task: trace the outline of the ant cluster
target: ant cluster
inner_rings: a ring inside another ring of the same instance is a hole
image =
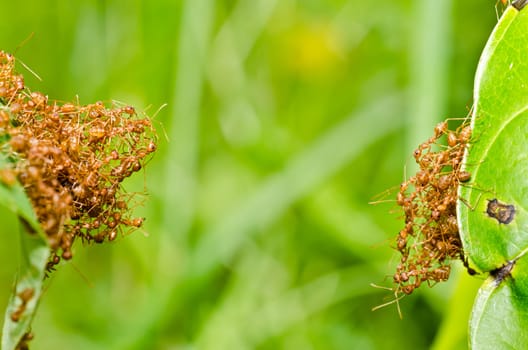
[[[401,254],[401,260],[393,277],[394,281],[398,286],[395,290],[395,294],[410,294],[423,283],[431,285],[437,282],[446,281],[450,274],[450,260],[457,258],[464,259],[456,215],[457,194],[458,186],[470,180],[471,174],[461,169],[462,158],[466,147],[471,137],[471,129],[469,125],[463,124],[454,131],[449,130],[447,120],[435,126],[434,135],[418,147],[414,152],[414,158],[420,168],[415,175],[403,182],[397,195],[397,204],[403,208],[405,219],[405,226],[399,233],[396,239],[396,248]],[[448,145],[442,145],[439,140],[445,137]]]
[[[25,87],[23,76],[15,73],[15,57],[0,50],[0,136],[3,141],[2,153],[7,154],[7,167],[0,172],[0,181],[7,185],[12,185],[18,180],[23,186],[32,204],[52,251],[51,257],[47,267],[49,273],[61,259],[72,259],[72,246],[77,237],[83,241],[101,243],[106,240],[112,241],[127,228],[134,229],[142,226],[143,218],[130,218],[130,194],[126,194],[121,186],[123,180],[141,169],[149,157],[156,149],[154,129],[149,118],[139,118],[133,107],[113,105],[110,109],[101,102],[85,105],[51,102],[41,92],[31,92]]]

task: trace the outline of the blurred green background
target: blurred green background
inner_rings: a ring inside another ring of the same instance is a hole
[[[81,103],[117,100],[132,104],[154,117],[159,136],[159,150],[142,175],[126,183],[127,191],[149,191],[136,213],[147,218],[144,229],[111,244],[84,247],[77,241],[73,262],[61,266],[49,281],[34,323],[34,349],[466,349],[467,317],[480,280],[467,278],[458,263],[450,281],[432,289],[423,287],[400,302],[404,318],[400,321],[395,304],[372,313],[371,308],[394,298],[388,291],[371,287],[370,282],[389,287],[398,256],[389,246],[402,225],[397,207],[392,203],[368,205],[375,195],[398,185],[413,168],[411,150],[430,135],[435,124],[441,119],[465,117],[471,105],[473,76],[483,46],[497,19],[494,0],[392,0],[370,1],[320,0],[40,1],[4,1],[0,26],[1,49],[11,52],[43,78],[40,82],[19,65],[29,87],[46,93],[53,99],[68,101],[79,97]],[[2,224],[0,309],[5,310],[19,261],[18,234],[13,218],[4,212]]]

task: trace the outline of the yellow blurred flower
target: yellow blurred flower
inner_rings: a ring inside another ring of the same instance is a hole
[[[288,69],[304,77],[316,77],[325,76],[333,73],[344,57],[344,50],[337,30],[328,24],[322,23],[309,24],[303,23],[293,28],[290,32],[285,35],[283,43],[282,60]]]

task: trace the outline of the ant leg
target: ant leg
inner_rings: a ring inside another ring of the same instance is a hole
[[[465,255],[463,251],[460,252],[460,257],[463,263],[463,265],[466,269],[469,275],[473,276],[479,274],[478,272],[469,266],[469,257]]]
[[[395,299],[377,306],[374,307],[370,310],[374,311],[378,310],[382,308],[390,305],[396,303],[397,308],[400,319],[403,319],[402,313],[400,308],[399,301],[405,297],[405,294],[398,296],[398,288],[395,288],[397,289],[387,287],[379,286],[373,283],[369,284],[373,287],[386,290],[393,291],[394,291],[394,293]]]
[[[387,189],[384,191],[372,197],[372,201],[369,201],[368,204],[375,205],[381,203],[390,202],[394,202],[397,200],[395,199],[387,199],[385,198],[392,195],[399,190],[399,186],[394,186],[391,188]]]
[[[466,199],[462,198],[458,198],[461,202],[467,206],[471,211],[474,211],[478,205],[478,203],[479,203],[483,193],[479,193],[475,206],[472,206]]]

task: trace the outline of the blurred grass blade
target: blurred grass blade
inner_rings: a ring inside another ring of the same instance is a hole
[[[452,0],[418,0],[414,2],[415,10],[414,21],[416,28],[428,28],[424,30],[413,29],[411,35],[411,53],[410,60],[411,78],[408,100],[410,109],[409,114],[410,121],[406,130],[407,136],[407,153],[411,154],[417,145],[429,137],[429,131],[437,122],[439,117],[445,114],[448,87],[449,67],[452,39],[450,35]],[[407,170],[412,171],[416,165],[411,163]]]
[[[317,186],[334,174],[374,143],[403,126],[404,119],[391,117],[402,113],[402,95],[395,94],[386,96],[377,100],[363,109],[353,113],[324,134],[303,152],[291,160],[282,171],[272,176],[238,205],[230,211],[220,223],[211,225],[211,229],[205,232],[194,252],[187,275],[173,288],[172,293],[166,296],[167,301],[156,303],[157,309],[151,305],[142,319],[143,323],[138,323],[137,338],[141,336],[147,327],[152,327],[155,319],[179,306],[166,307],[185,299],[180,288],[183,285],[190,290],[198,286],[191,284],[201,280],[207,280],[208,275],[220,264],[227,262],[253,234],[274,222],[296,201],[308,194]],[[115,347],[124,347],[136,344],[139,339],[128,336]]]
[[[195,341],[200,349],[235,349],[239,348],[250,349],[258,348],[268,340],[282,334],[320,312],[344,301],[363,296],[372,291],[369,285],[369,273],[375,274],[368,266],[362,265],[333,271],[294,288],[289,288],[283,291],[270,290],[261,288],[261,284],[255,283],[254,257],[247,257],[242,264],[251,266],[242,271],[223,302],[209,318],[204,329],[200,333]],[[261,276],[275,275],[277,271],[271,265],[259,270]],[[244,304],[244,308],[236,309],[232,305]],[[362,275],[361,271],[367,272]]]
[[[171,104],[173,119],[167,127],[171,130],[168,136],[170,140],[168,152],[171,156],[166,165],[165,176],[167,183],[165,187],[165,226],[170,227],[175,231],[183,234],[187,233],[194,210],[195,188],[196,165],[198,161],[198,152],[200,137],[200,117],[205,65],[207,61],[211,31],[211,27],[214,17],[214,1],[208,0],[188,0],[184,2],[181,23],[180,36],[177,48],[178,58],[175,69],[175,86]],[[175,178],[182,177],[177,181],[187,185],[181,186],[174,186]]]
[[[456,288],[449,302],[449,304],[445,310],[446,312],[439,329],[431,346],[430,350],[457,349],[467,349],[468,338],[467,327],[473,299],[482,281],[473,277],[468,275],[464,269],[457,269],[456,277],[458,280]]]
[[[196,250],[193,274],[199,276],[208,272],[217,264],[228,260],[256,229],[266,226],[278,218],[288,207],[341,168],[375,141],[402,126],[402,119],[389,117],[396,114],[401,108],[401,98],[397,94],[376,100],[373,104],[347,118],[317,140],[302,153],[290,161],[284,170],[272,176],[266,181],[251,195],[231,212],[225,219],[204,235]]]

